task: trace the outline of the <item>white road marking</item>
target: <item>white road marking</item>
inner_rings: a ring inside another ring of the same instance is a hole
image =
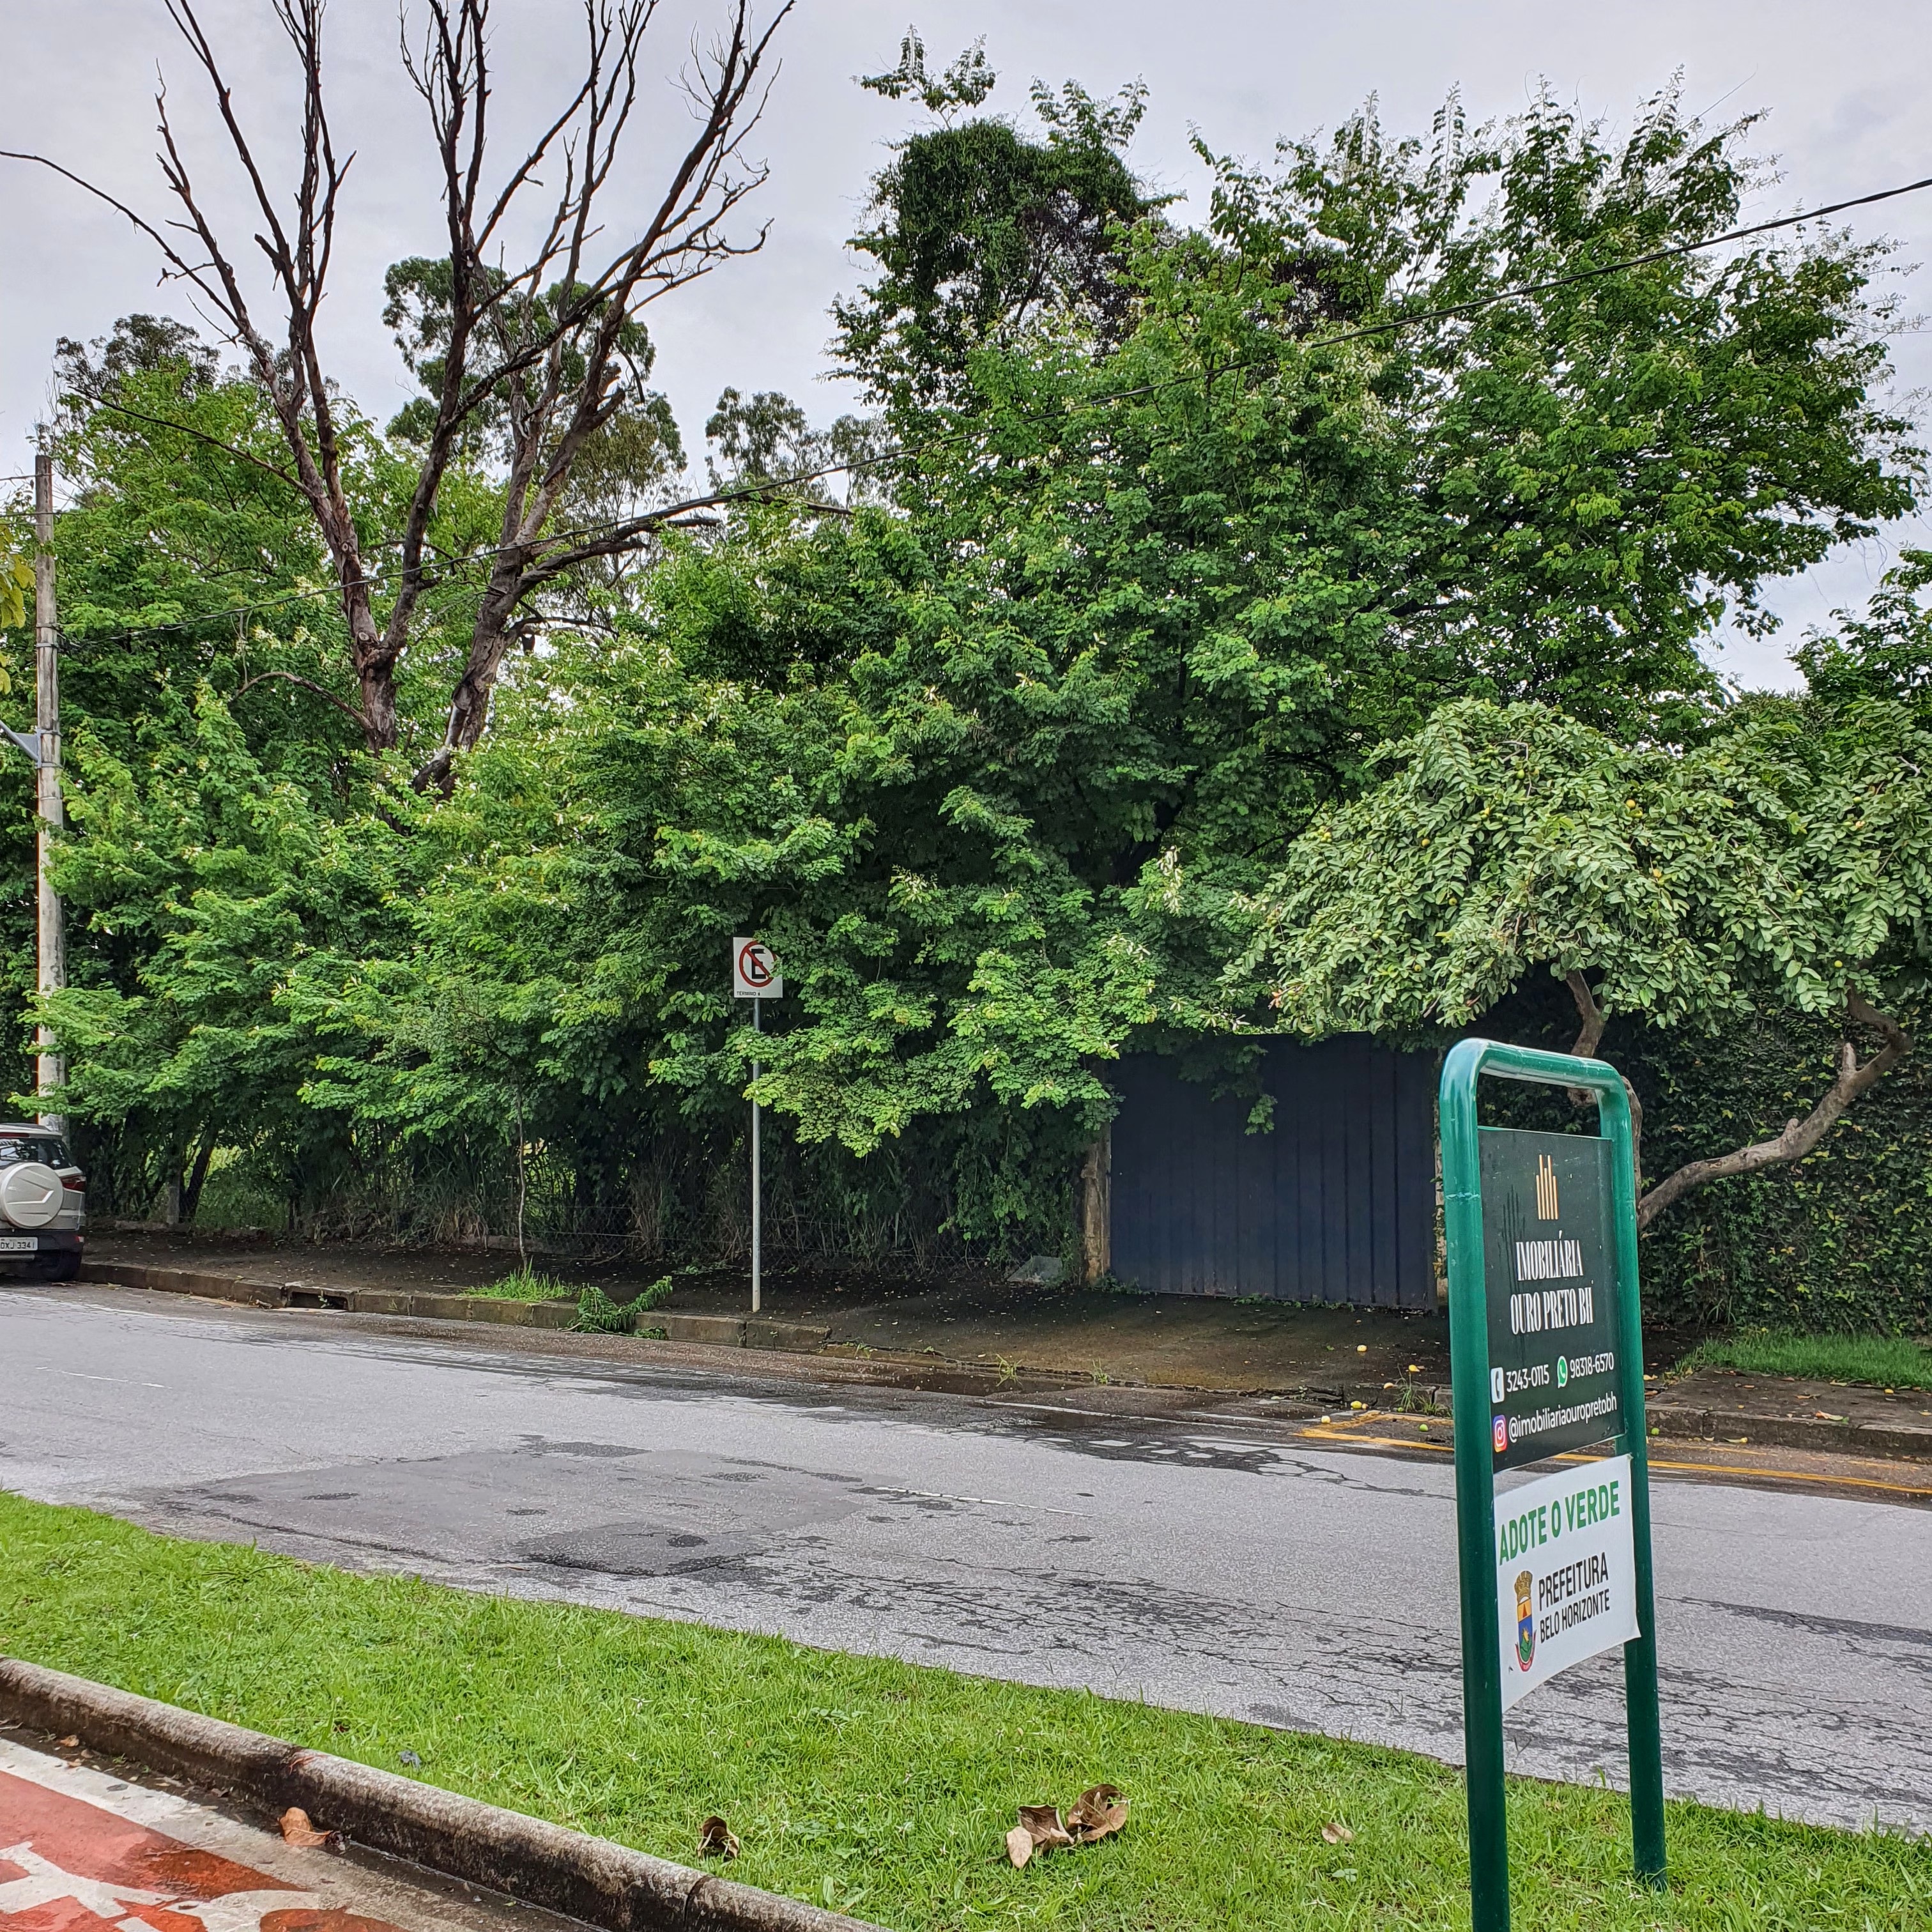
[[[97,1374],[92,1374],[54,1367],[49,1365],[41,1365],[43,1371],[72,1378],[156,1389],[165,1389],[166,1385],[152,1382]]]
[[[1020,1502],[874,1485],[868,1486],[872,1493],[901,1496],[915,1498],[956,1502],[987,1507],[1024,1509],[1077,1517],[1087,1514],[1032,1502]]]

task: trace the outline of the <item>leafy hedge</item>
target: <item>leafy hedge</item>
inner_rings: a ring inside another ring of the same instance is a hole
[[[1905,1334],[1932,1332],[1932,1047],[1924,1046],[1850,1112],[1814,1154],[1799,1164],[1699,1189],[1662,1215],[1643,1243],[1648,1298],[1659,1311],[1712,1324]],[[1828,1085],[1836,1028],[1820,1023],[1760,1026],[1738,1041],[1664,1037],[1639,1042],[1627,1067],[1656,1126],[1647,1136],[1646,1168],[1658,1179],[1683,1160],[1764,1137],[1811,1106]]]
[[[1700,1187],[1666,1210],[1644,1238],[1640,1255],[1649,1316],[1703,1328],[1780,1327],[1815,1331],[1932,1334],[1932,1011],[1901,1013],[1918,1049],[1859,1102],[1804,1162]],[[1828,1085],[1838,1030],[1832,1022],[1793,1018],[1719,1034],[1640,1028],[1612,1019],[1599,1051],[1634,1082],[1645,1112],[1643,1168],[1652,1185],[1684,1162],[1769,1137],[1792,1115],[1807,1113]],[[1576,1017],[1562,987],[1526,987],[1478,1029],[1492,1036],[1566,1051],[1574,1039]],[[1578,1118],[1561,1095],[1541,1090],[1498,1088],[1490,1118],[1513,1124],[1574,1127]]]

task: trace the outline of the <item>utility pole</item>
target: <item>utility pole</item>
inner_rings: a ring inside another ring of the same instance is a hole
[[[44,448],[36,454],[34,472],[36,554],[34,560],[37,807],[38,817],[37,856],[38,989],[41,995],[64,988],[66,981],[63,910],[50,882],[48,868],[52,836],[65,823],[60,771],[57,620],[52,541],[52,457]],[[65,1062],[50,1028],[43,1024],[38,1030],[37,1090],[43,1097],[64,1084]],[[67,1127],[64,1116],[42,1112],[40,1124],[64,1136]]]
[[[751,1171],[752,1204],[751,1303],[752,1313],[758,1314],[761,1310],[762,1217],[761,1206],[760,1108],[754,1097],[752,1106]],[[761,1000],[752,1000],[754,1032],[761,1032]],[[755,1058],[752,1064],[754,1086],[760,1077],[760,1064]]]

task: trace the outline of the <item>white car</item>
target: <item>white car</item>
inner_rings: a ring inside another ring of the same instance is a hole
[[[0,1264],[24,1266],[32,1279],[68,1281],[76,1277],[85,1247],[86,1177],[73,1163],[63,1140],[39,1125],[0,1123]]]

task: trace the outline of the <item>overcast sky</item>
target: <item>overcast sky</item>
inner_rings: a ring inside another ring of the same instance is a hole
[[[1303,0],[803,0],[780,32],[783,64],[754,148],[772,167],[754,207],[771,229],[764,253],[670,296],[650,311],[658,370],[700,464],[704,421],[722,386],[785,389],[824,421],[855,400],[824,376],[828,302],[861,278],[846,242],[890,142],[925,116],[858,89],[853,76],[892,67],[908,18],[918,22],[935,66],[981,35],[1000,80],[988,106],[1024,116],[1028,80],[1076,77],[1098,94],[1144,78],[1152,99],[1131,158],[1142,174],[1187,197],[1177,217],[1201,210],[1203,177],[1187,146],[1196,128],[1216,148],[1266,159],[1276,138],[1334,124],[1374,92],[1392,132],[1422,131],[1450,86],[1460,86],[1472,121],[1519,112],[1541,76],[1586,112],[1624,126],[1643,98],[1682,68],[1687,105],[1718,120],[1766,110],[1759,141],[1782,170],[1750,212],[1761,219],[1932,174],[1932,46],[1922,0],[1864,0],[1855,8],[1785,0],[1602,0],[1586,8],[1488,0],[1359,0],[1347,8]],[[153,215],[164,212],[152,162],[156,64],[170,81],[171,110],[215,208],[239,209],[197,80],[158,0],[0,0],[8,72],[4,146],[46,152]],[[382,268],[402,255],[442,252],[422,109],[398,70],[394,0],[332,0],[328,16],[332,111],[338,148],[356,148],[326,326],[327,367],[368,410],[386,417],[407,394],[405,376],[379,317]],[[25,468],[56,336],[94,338],[131,310],[190,314],[176,291],[157,289],[154,254],[125,221],[42,171],[3,162],[5,251],[0,305],[0,469]],[[496,0],[496,111],[506,142],[574,83],[581,40],[580,0]],[[1782,647],[1838,605],[1860,603],[1900,540],[1932,543],[1932,520],[1924,518],[1771,591],[1786,626],[1780,640],[1726,644],[1719,662],[1748,683],[1789,682]],[[230,64],[237,101],[267,154],[286,160],[294,98],[268,0],[204,0],[202,15]],[[638,205],[654,183],[649,160],[686,134],[684,106],[668,86],[693,29],[716,17],[716,0],[663,0],[633,182]],[[1932,259],[1932,190],[1852,218],[1858,233],[1896,237],[1905,264]],[[1932,338],[1907,335],[1894,346],[1901,392],[1932,384]],[[1911,307],[1932,310],[1932,274],[1910,276]]]

